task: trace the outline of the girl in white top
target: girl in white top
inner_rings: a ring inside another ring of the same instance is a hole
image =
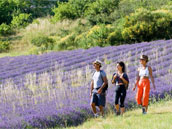
[[[139,77],[149,77],[149,69],[147,65],[144,69],[144,67],[139,68]]]
[[[148,60],[148,56],[144,55],[143,54],[140,58],[140,61],[141,67],[139,68],[138,69],[136,82],[134,87],[133,90],[133,92],[136,88],[137,86],[136,100],[138,104],[138,105],[142,105],[142,108],[143,114],[146,114],[147,112],[149,100],[150,85],[149,76],[152,82],[154,90],[155,89],[154,78],[152,74],[152,69],[151,67],[147,65]]]

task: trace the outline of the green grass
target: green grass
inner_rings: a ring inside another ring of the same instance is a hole
[[[148,110],[148,114],[144,115],[142,115],[141,109],[136,109],[129,111],[126,112],[123,117],[121,116],[116,116],[112,113],[108,114],[105,118],[91,118],[81,125],[77,127],[71,127],[67,129],[172,129],[172,100],[169,101],[163,101],[150,105]]]
[[[20,52],[16,51],[12,51],[8,52],[4,53],[6,52],[2,53],[0,53],[0,58],[8,56],[12,57],[15,56],[27,55],[31,54],[29,52],[25,51],[21,52],[20,50]]]

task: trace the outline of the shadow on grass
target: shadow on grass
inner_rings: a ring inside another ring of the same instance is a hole
[[[149,111],[146,115],[142,114],[141,110],[140,113],[136,112],[138,113],[128,114],[124,114],[123,118],[136,117],[145,116],[150,115],[154,116],[155,115],[172,115],[172,112],[167,111],[169,112],[150,112],[149,114]],[[115,116],[114,114],[114,117],[121,117],[122,119],[122,116]]]
[[[148,114],[157,115],[162,115],[166,114],[170,115],[171,114],[172,116],[172,112],[169,111],[165,112],[152,112]]]

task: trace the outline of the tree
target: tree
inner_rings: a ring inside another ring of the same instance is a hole
[[[12,15],[11,14],[13,13],[13,9],[14,11],[16,7],[16,3],[14,1],[10,0],[2,0],[4,1],[0,1],[0,24],[5,23],[9,24],[10,23],[12,19]]]

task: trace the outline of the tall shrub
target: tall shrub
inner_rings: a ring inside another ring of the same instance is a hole
[[[58,7],[54,9],[53,8],[54,15],[55,13],[53,20],[53,21],[57,22],[56,21],[67,19],[74,19],[79,18],[84,16],[85,12],[89,6],[89,4],[93,2],[94,1],[96,0],[70,0],[67,2],[60,2],[58,3]]]
[[[126,21],[124,25],[124,28],[122,32],[122,35],[125,41],[130,43],[133,42],[149,41],[157,39],[163,39],[163,38],[167,39],[171,38],[172,34],[172,27],[171,29],[172,21],[172,12],[168,10],[161,10],[151,11],[144,9],[140,9],[135,13],[134,13],[128,17],[126,17]]]
[[[12,22],[11,23],[12,27],[16,28],[25,27],[29,24],[30,21],[31,23],[31,15],[29,14],[28,14],[23,13],[19,14],[19,16],[14,16]]]
[[[4,52],[8,50],[9,50],[10,46],[9,48],[10,44],[8,41],[0,41],[0,52]]]
[[[120,0],[97,0],[91,4],[85,13],[85,16],[87,16],[87,18],[90,22],[90,23],[94,25],[98,23],[108,23],[108,21],[106,20],[111,13],[118,7]]]
[[[43,50],[52,50],[54,46],[54,40],[51,38],[47,36],[42,35],[38,35],[38,36],[33,38],[31,41],[32,44],[42,49]]]
[[[0,34],[1,36],[5,36],[11,33],[12,31],[10,26],[4,23],[3,22],[0,26]]]
[[[82,48],[89,48],[95,46],[99,46],[103,47],[109,45],[109,42],[107,40],[109,33],[111,33],[112,32],[114,28],[112,26],[101,24],[103,25],[97,25],[92,28],[87,32],[78,36],[75,39],[75,43],[76,41],[78,45]]]

